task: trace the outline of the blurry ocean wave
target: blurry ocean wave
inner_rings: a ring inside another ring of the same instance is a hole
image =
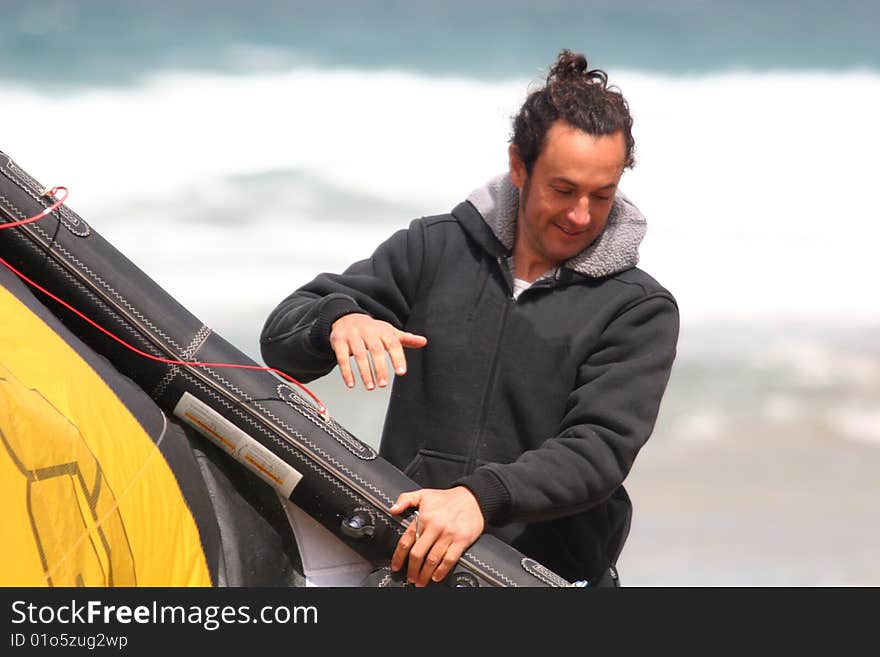
[[[125,89],[96,88],[61,94],[0,84],[0,119],[17,129],[6,134],[1,148],[43,180],[71,188],[70,203],[148,270],[175,274],[166,281],[171,291],[209,317],[224,315],[216,303],[244,297],[268,310],[283,294],[320,271],[334,271],[367,254],[385,237],[418,216],[448,211],[472,190],[505,168],[511,116],[523,99],[530,80],[490,82],[461,77],[432,77],[397,72],[297,69],[248,77],[163,72]],[[873,164],[880,138],[880,73],[725,74],[683,77],[623,71],[612,78],[626,93],[635,114],[638,165],[624,176],[621,187],[647,215],[650,229],[642,248],[642,266],[677,294],[685,324],[711,321],[814,321],[864,327],[880,322],[880,304],[872,303],[876,244],[880,242],[880,225],[867,192],[873,186]],[[215,277],[181,276],[186,273],[222,270],[233,263],[240,272],[222,295],[202,283]],[[274,283],[256,285],[270,273]]]
[[[740,333],[739,327],[697,327],[687,330],[664,403],[663,414],[652,441],[706,444],[734,441],[758,446],[774,436],[797,436],[801,441],[831,444],[856,443],[880,448],[880,341],[877,337],[879,328],[828,331],[819,326],[781,328],[772,324],[753,323]],[[717,349],[693,348],[693,343],[711,337]],[[745,344],[742,333],[748,334],[750,344]]]

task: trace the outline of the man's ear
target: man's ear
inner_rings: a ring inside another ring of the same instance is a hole
[[[508,148],[509,162],[509,173],[512,181],[517,188],[522,190],[527,174],[525,165],[519,155],[517,147],[512,143]]]

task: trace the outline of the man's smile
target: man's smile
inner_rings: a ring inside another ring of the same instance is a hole
[[[587,232],[588,228],[579,229],[575,229],[567,228],[560,224],[554,222],[553,225],[561,231],[567,238],[573,239],[581,236]]]

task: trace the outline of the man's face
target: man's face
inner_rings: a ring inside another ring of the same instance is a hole
[[[548,131],[543,149],[534,164],[531,175],[527,175],[525,167],[514,146],[509,147],[511,179],[520,191],[520,200],[515,251],[518,271],[522,255],[529,261],[524,264],[531,271],[536,268],[551,269],[579,253],[596,239],[605,227],[625,161],[625,141],[622,132],[604,136],[594,137],[562,121],[557,121]]]

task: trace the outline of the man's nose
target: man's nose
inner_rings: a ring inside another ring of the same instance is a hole
[[[585,196],[578,199],[574,206],[568,211],[568,219],[574,224],[581,226],[587,226],[590,222],[590,216],[589,197]]]

